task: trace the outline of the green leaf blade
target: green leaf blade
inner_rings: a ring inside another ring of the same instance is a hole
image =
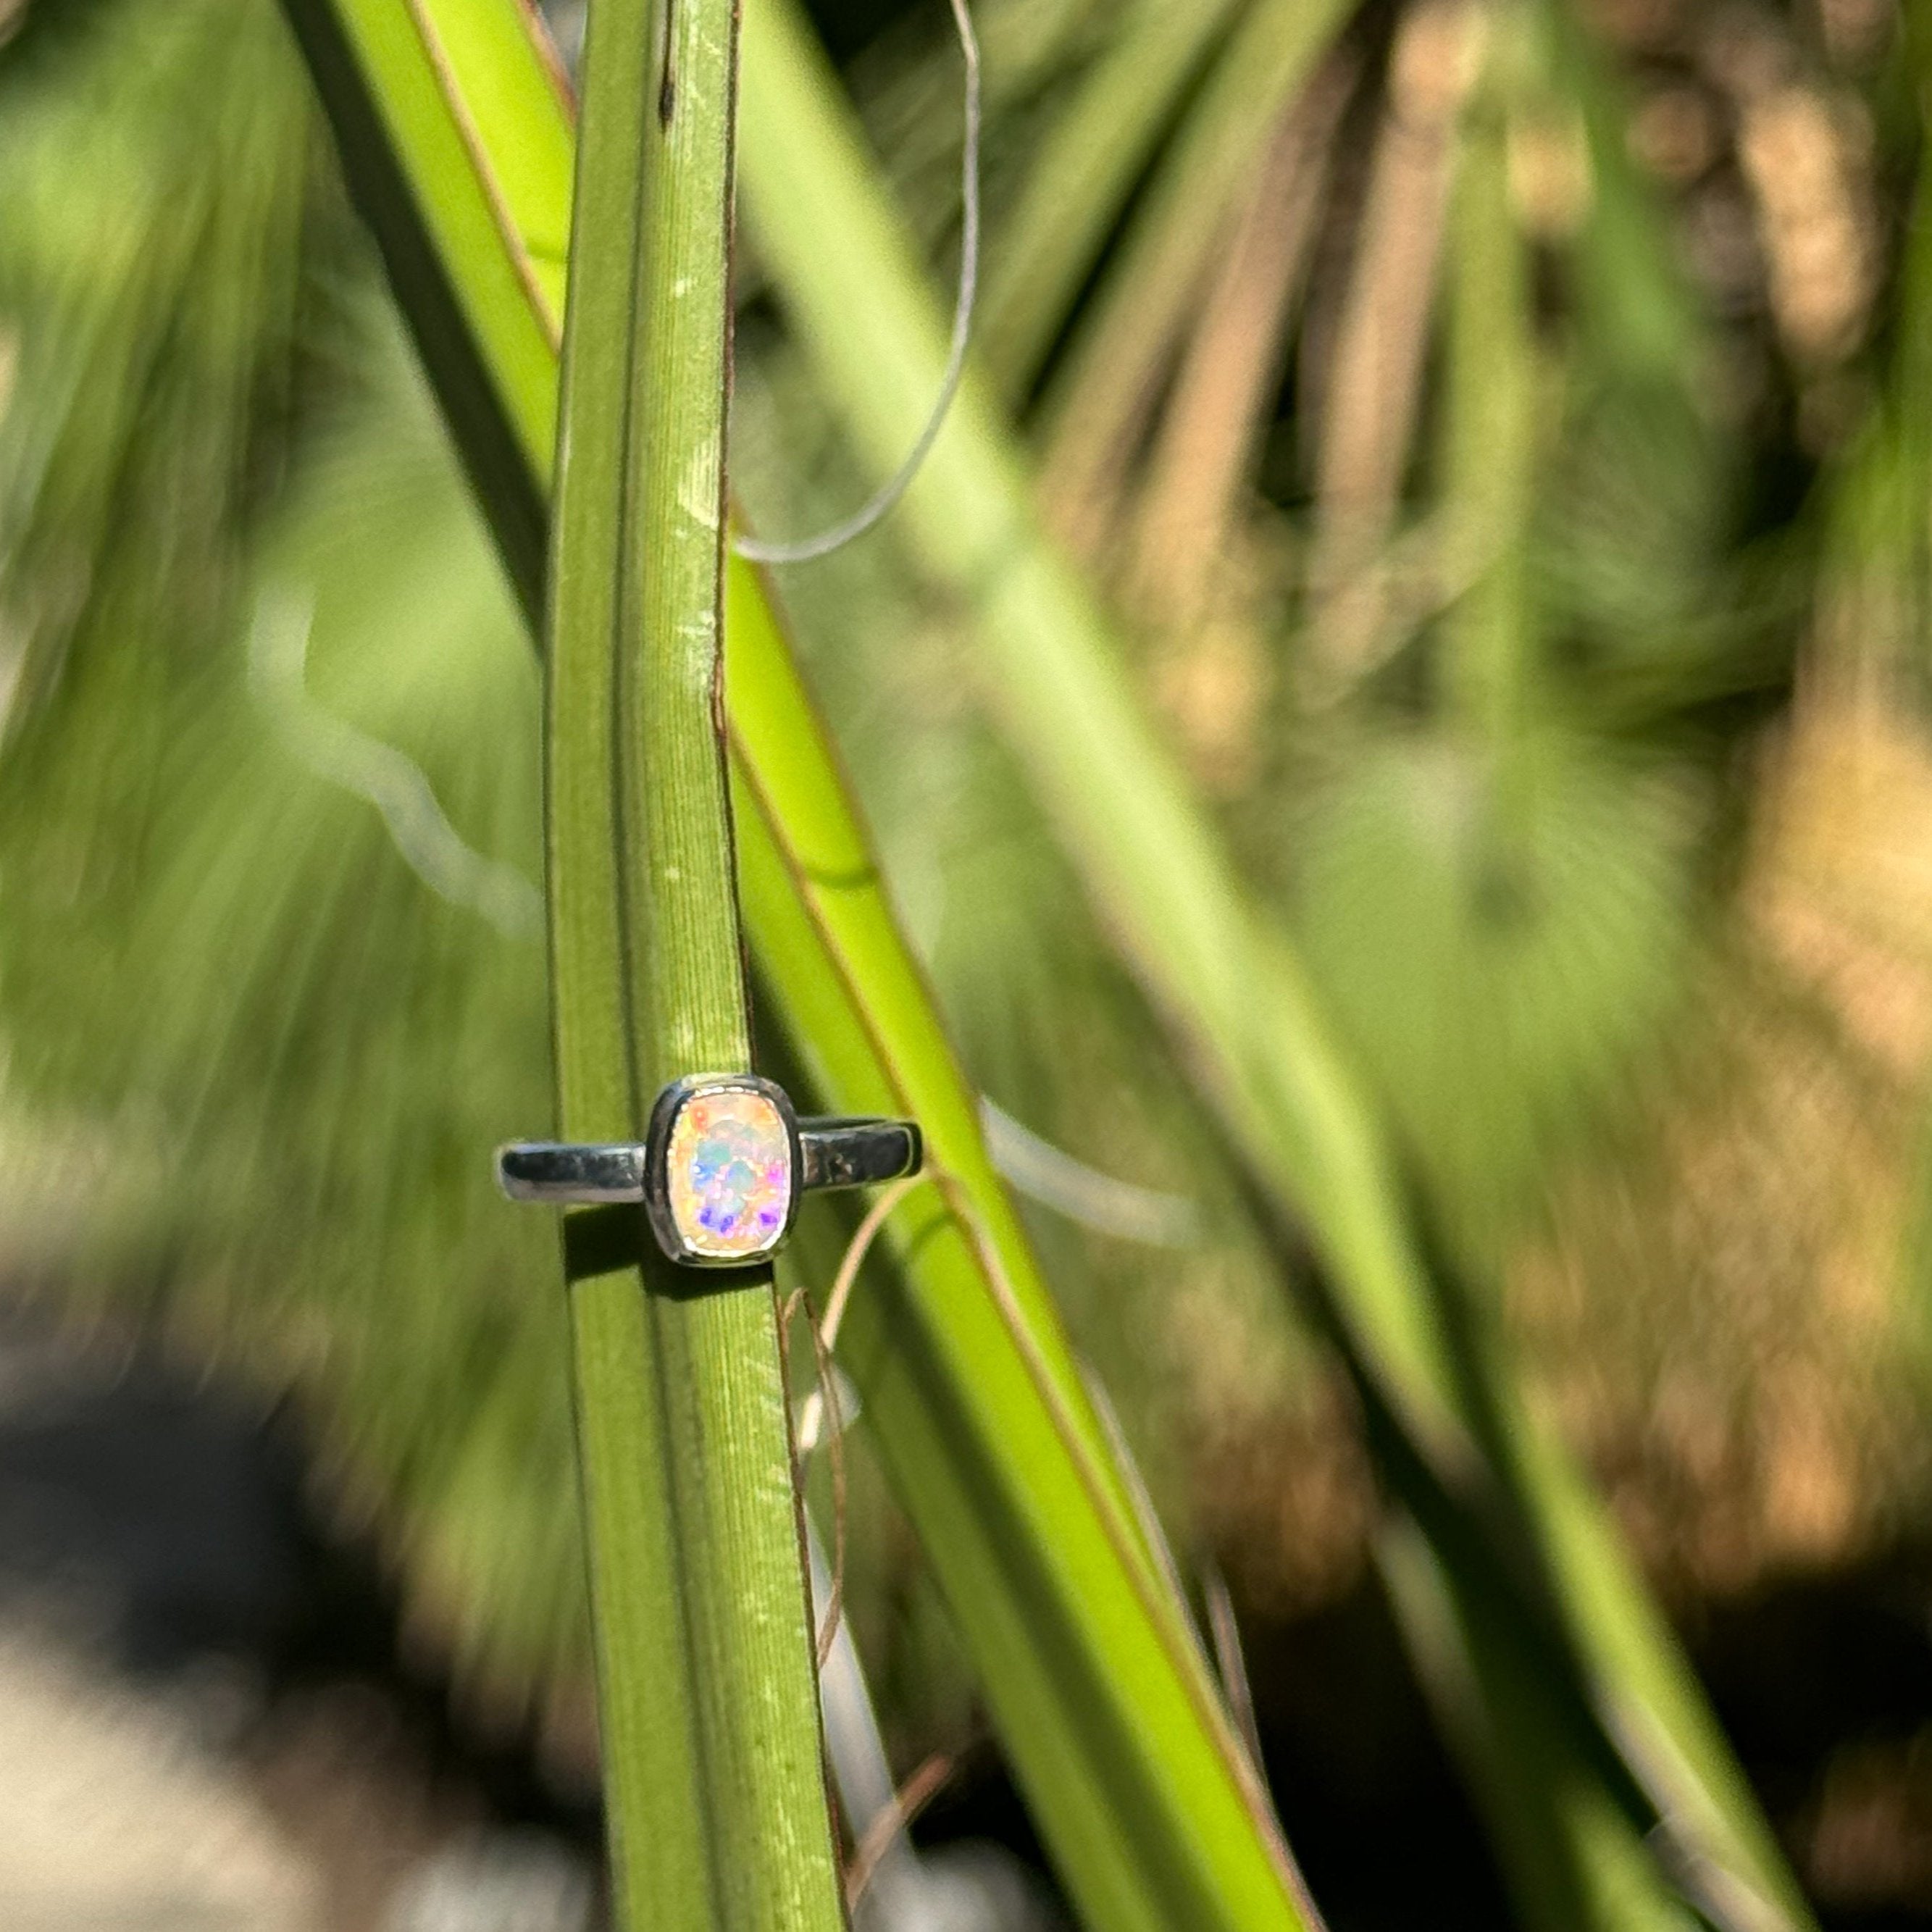
[[[560,1118],[570,1138],[640,1138],[658,1090],[679,1076],[748,1066],[749,1048],[716,683],[719,674],[734,23],[731,8],[601,0],[591,14],[574,254],[581,265],[568,314],[548,661],[548,837]],[[624,1216],[635,1264],[586,1274],[571,1283],[581,1450],[613,1862],[622,1923],[803,1931],[844,1922],[824,1778],[811,1628],[775,1303],[765,1269],[712,1282],[703,1293],[657,1252],[638,1213]]]

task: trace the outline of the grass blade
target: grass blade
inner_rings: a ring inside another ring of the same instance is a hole
[[[443,407],[531,622],[541,621],[549,484],[556,446],[556,358],[562,335],[574,148],[565,84],[524,21],[508,8],[466,9],[460,23],[425,0],[286,0],[285,10],[338,131],[338,147],[352,192],[380,247],[397,297],[428,366],[436,370]],[[518,108],[485,146],[477,117],[503,100]]]
[[[1172,144],[1168,158],[1136,208],[1094,304],[1052,380],[1046,402],[1045,494],[1064,527],[1095,524],[1094,505],[1112,503],[1112,475],[1123,466],[1157,394],[1164,365],[1280,118],[1306,84],[1348,16],[1340,0],[1258,0],[1221,49]]]
[[[861,1389],[880,1452],[945,1590],[1033,1810],[1091,1924],[1252,1926],[1316,1923],[1193,1641],[1145,1541],[1024,1238],[986,1154],[974,1095],[951,1054],[919,970],[896,928],[825,739],[752,572],[734,572],[728,628],[734,769],[741,788],[742,892],[758,956],[785,963],[774,994],[812,1088],[844,1108],[912,1112],[922,1121],[943,1192],[909,1200],[888,1224],[898,1276],[879,1270],[849,1305],[839,1355]]]
[[[1499,740],[1520,718],[1528,626],[1524,553],[1534,497],[1539,346],[1534,336],[1530,250],[1510,202],[1503,101],[1486,93],[1472,109],[1457,167],[1448,281],[1448,355],[1444,387],[1440,496],[1456,519],[1447,578],[1472,586],[1445,616],[1445,678],[1450,705],[1475,736]]]
[[[568,312],[548,654],[546,808],[554,1035],[561,1131],[583,1141],[640,1137],[656,1091],[677,1076],[749,1066],[723,749],[712,699],[720,657],[734,26],[730,7],[602,0],[591,11],[573,251],[582,266]],[[593,1210],[565,1226],[609,1831],[622,1924],[833,1928],[844,1920],[823,1772],[813,1649],[774,1297],[767,1269],[700,1293],[657,1252],[636,1213],[622,1213],[622,1259],[584,1260]]]
[[[1142,0],[1099,57],[1072,106],[1056,118],[1042,149],[1030,166],[1023,196],[1005,223],[980,307],[980,348],[983,366],[1022,392],[1034,376],[1163,125],[1233,10],[1233,0],[1200,0],[1200,4],[1176,8],[1164,0]]]

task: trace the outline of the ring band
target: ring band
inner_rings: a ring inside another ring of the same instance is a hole
[[[500,1177],[503,1191],[512,1199],[556,1204],[639,1203],[646,1200],[649,1146],[645,1143],[584,1144],[527,1142],[511,1144],[499,1150]],[[808,1117],[797,1120],[800,1192],[886,1182],[917,1171],[922,1162],[920,1130],[910,1123],[873,1118]]]
[[[666,1086],[653,1106],[645,1141],[604,1144],[527,1142],[502,1147],[497,1154],[499,1184],[512,1199],[556,1204],[642,1203],[663,1252],[675,1262],[696,1267],[744,1266],[768,1257],[787,1236],[802,1192],[886,1182],[920,1172],[924,1152],[919,1126],[907,1120],[845,1117],[798,1118],[782,1088],[752,1075],[692,1076]]]

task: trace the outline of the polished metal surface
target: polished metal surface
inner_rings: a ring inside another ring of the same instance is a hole
[[[839,1188],[888,1181],[918,1172],[922,1162],[922,1136],[915,1124],[882,1119],[822,1117],[800,1120],[798,1130],[803,1168],[802,1186],[806,1190]]]
[[[499,1179],[504,1194],[515,1200],[584,1204],[644,1201],[647,1147],[641,1142],[602,1145],[532,1142],[504,1146],[498,1152]]]

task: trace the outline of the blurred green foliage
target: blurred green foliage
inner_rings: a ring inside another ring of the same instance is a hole
[[[1202,12],[1198,45],[1168,10],[1090,0],[987,0],[990,355],[1038,469],[1043,512],[1109,593],[1130,633],[1134,669],[1282,919],[1471,1277],[1524,1308],[1558,1404],[1592,1346],[1610,1354],[1571,1405],[1594,1450],[1633,1442],[1667,1469],[1676,1425],[1659,1419],[1672,1351],[1713,1373],[1768,1384],[1784,1372],[1762,1310],[1810,1305],[1833,1265],[1876,1280],[1878,1315],[1807,1339],[1808,1371],[1858,1391],[1876,1448],[1848,1454],[1870,1492],[1819,1549],[1916,1519],[1922,1472],[1905,1449],[1919,1400],[1870,1366],[1902,1328],[1923,1322],[1889,1236],[1901,1206],[1910,1129],[1887,1125],[1867,1150],[1894,1195],[1858,1198],[1869,1227],[1836,1262],[1851,1181],[1819,1150],[1878,1065],[1887,1124],[1907,1119],[1923,1088],[1910,1020],[1870,1027],[1780,911],[1806,748],[1879,732],[1905,742],[1909,798],[1924,685],[1932,340],[1922,174],[1924,26],[1907,10],[1851,6],[1615,10],[1608,28],[1555,1],[1337,10],[1326,64],[1272,42],[1262,1]],[[283,28],[269,10],[206,0],[39,0],[0,53],[0,1002],[8,1038],[6,1106],[56,1128],[116,1184],[68,1231],[49,1277],[77,1303],[149,1315],[203,1357],[308,1391],[336,1495],[381,1522],[425,1614],[484,1681],[524,1688],[580,1668],[582,1614],[548,1232],[498,1203],[476,1151],[546,1116],[542,949],[516,909],[536,866],[536,680],[513,609],[344,205]],[[1275,1267],[1212,1136],[988,727],[966,622],[890,530],[785,584],[805,652],[969,1066],[988,1094],[1094,1164],[1203,1202],[1220,1240],[1175,1258],[1041,1217],[1046,1256],[1083,1346],[1100,1362],[1167,1508],[1192,1509],[1244,1558],[1256,1594],[1331,1587],[1370,1504],[1340,1528],[1284,1506],[1262,1458],[1252,1495],[1195,1497],[1241,1450],[1320,1406],[1324,1358],[1258,1289]],[[736,481],[762,530],[815,528],[862,485],[754,260],[746,265]],[[868,125],[942,278],[951,240],[956,129],[944,22],[934,9],[896,22],[853,64]],[[1815,916],[1909,983],[1927,944],[1895,873],[1795,875]],[[915,1732],[954,1694],[892,1660],[911,1564],[882,1510],[858,1511],[872,1635]],[[1319,86],[1336,100],[1304,154],[1301,216],[1269,194],[1267,152]],[[1184,380],[1196,343],[1260,332],[1246,393],[1221,400]],[[1826,1178],[1728,1204],[1704,1171],[1774,1156]],[[415,766],[447,825],[400,844],[368,789],[395,804]],[[1214,147],[1264,46],[1299,86],[1246,101],[1246,146]],[[1243,257],[1232,238],[1256,206],[1290,247]],[[1110,126],[1119,144],[1082,170],[1064,130]],[[1407,148],[1416,115],[1445,119],[1442,152]]]
[[[426,1620],[514,1682],[578,1664],[582,1642],[560,1308],[538,1288],[552,1264],[549,1233],[494,1196],[475,1153],[547,1117],[549,1086],[538,868],[536,675],[519,622],[331,175],[284,28],[262,11],[201,4],[34,26],[12,58],[0,136],[10,190],[3,298],[20,346],[8,418],[7,586],[20,656],[4,782],[10,1091],[113,1152],[108,1185],[70,1232],[72,1292],[133,1299],[194,1354],[315,1393],[332,1484],[356,1516],[400,1535]],[[499,860],[521,883],[468,902],[412,869],[375,806],[344,782],[371,764],[342,750],[346,730],[416,767],[448,817],[442,844]]]

